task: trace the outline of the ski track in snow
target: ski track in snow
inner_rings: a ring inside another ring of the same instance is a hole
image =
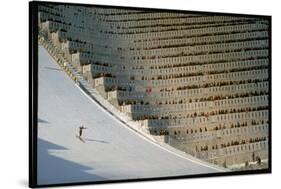
[[[118,121],[101,109],[81,92],[74,83],[55,62],[43,47],[39,46],[39,65],[38,108],[38,184],[48,184],[80,182],[129,179],[189,175],[218,172],[216,169],[180,157],[166,151],[139,136],[139,135],[126,128]],[[77,138],[78,128],[81,124],[88,128],[83,131],[83,137],[84,143]]]

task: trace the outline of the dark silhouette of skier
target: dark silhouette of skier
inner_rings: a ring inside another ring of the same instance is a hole
[[[79,137],[83,136],[82,135],[83,129],[88,129],[82,125],[82,126],[79,127]]]

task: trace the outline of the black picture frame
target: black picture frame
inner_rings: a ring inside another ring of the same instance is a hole
[[[272,63],[271,56],[272,50],[271,23],[272,17],[268,15],[235,14],[230,13],[212,12],[191,11],[151,8],[129,7],[118,6],[98,5],[74,3],[57,2],[39,1],[29,2],[29,187],[33,188],[37,187],[64,186],[85,185],[94,184],[115,183],[148,181],[157,180],[176,179],[191,178],[212,177],[223,176],[246,175],[272,173],[272,100]],[[137,179],[117,180],[86,182],[68,183],[64,183],[41,185],[37,183],[37,146],[38,148],[37,140],[38,132],[37,128],[38,112],[38,45],[38,6],[44,4],[63,5],[92,7],[107,8],[114,8],[132,10],[141,10],[160,11],[182,13],[198,13],[206,15],[243,16],[258,18],[262,18],[268,20],[269,26],[269,57],[268,55],[269,63],[269,74],[268,72],[269,80],[269,124],[268,165],[268,169],[239,171],[219,173],[213,173],[194,175],[187,175],[155,178]]]

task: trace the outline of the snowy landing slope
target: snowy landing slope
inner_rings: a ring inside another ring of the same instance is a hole
[[[60,68],[54,61],[43,47],[39,46],[39,67],[38,126],[38,184],[49,184],[94,181],[144,178],[187,175],[216,172],[221,171],[209,166],[195,161],[180,157],[159,147],[125,126],[114,118],[86,96],[81,91],[74,83]],[[85,143],[77,139],[78,127],[82,124],[88,128],[82,132]]]

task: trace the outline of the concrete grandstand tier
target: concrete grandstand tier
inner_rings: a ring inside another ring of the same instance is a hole
[[[158,11],[132,10],[109,8],[55,5],[40,5],[39,10],[39,30],[40,38],[52,49],[56,49],[53,56],[58,57],[57,61],[69,64],[106,100],[130,120],[147,129],[151,136],[176,148],[203,160],[229,168],[246,165],[250,162],[266,162],[268,158],[269,98],[269,22],[266,18],[246,16],[230,16]]]

